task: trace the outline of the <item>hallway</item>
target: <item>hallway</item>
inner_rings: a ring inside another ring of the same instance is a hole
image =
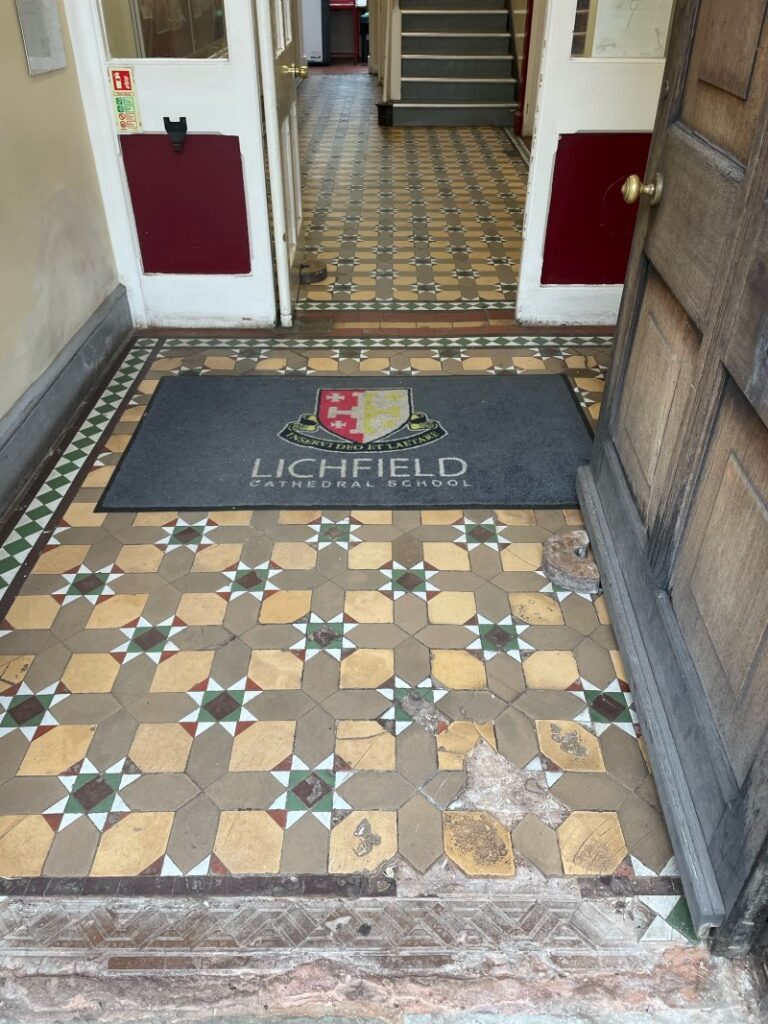
[[[328,263],[328,279],[302,288],[298,309],[379,310],[513,309],[520,253],[527,172],[524,163],[501,128],[382,128],[377,125],[377,82],[372,76],[312,73],[299,90],[299,118],[303,176],[305,257]]]

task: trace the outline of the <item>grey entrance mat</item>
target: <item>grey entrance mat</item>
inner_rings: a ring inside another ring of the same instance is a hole
[[[555,374],[525,375],[454,377],[236,377],[185,375],[162,380],[98,507],[103,511],[206,510],[237,508],[407,508],[436,507],[457,508],[576,507],[575,473],[590,458],[591,436],[567,377]]]

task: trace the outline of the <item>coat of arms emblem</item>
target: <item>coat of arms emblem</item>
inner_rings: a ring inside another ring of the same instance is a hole
[[[446,432],[440,423],[413,409],[412,393],[410,388],[365,389],[357,388],[319,389],[315,411],[286,426],[278,435],[285,440],[298,445],[339,452],[388,452],[412,448],[432,443],[445,436]]]

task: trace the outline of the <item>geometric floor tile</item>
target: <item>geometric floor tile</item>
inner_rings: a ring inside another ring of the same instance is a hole
[[[48,727],[57,725],[58,721],[52,713],[50,709],[71,695],[65,684],[53,682],[50,686],[34,692],[26,683],[21,682],[6,689],[0,696],[0,736],[17,730],[28,739],[32,740],[44,733]]]
[[[68,791],[68,795],[47,808],[44,817],[55,832],[60,832],[79,819],[85,817],[93,823],[100,832],[111,827],[129,810],[120,793],[140,777],[140,771],[129,758],[123,757],[104,772],[100,772],[87,758],[58,776],[59,780]]]
[[[394,731],[397,736],[410,726],[414,721],[437,720],[439,714],[435,707],[450,691],[436,685],[434,680],[429,677],[414,685],[410,685],[405,681],[396,677],[376,689],[379,694],[391,703],[390,707],[376,718],[380,723],[393,723]]]
[[[215,725],[219,725],[233,736],[237,735],[258,719],[245,705],[261,694],[262,689],[247,676],[228,686],[221,685],[212,678],[198,684],[186,692],[198,706],[195,710],[180,718],[180,724],[193,737],[199,736]]]
[[[310,814],[329,830],[338,816],[337,812],[348,810],[350,806],[336,790],[352,776],[349,767],[335,755],[330,755],[313,768],[309,767],[295,753],[270,773],[283,788],[283,792],[276,797],[270,806],[269,812],[282,828],[289,828],[306,815]]]
[[[172,638],[187,628],[187,623],[175,616],[155,625],[141,616],[120,629],[126,638],[124,643],[113,649],[113,656],[122,663],[130,661],[142,655],[146,656],[157,664],[170,653],[178,651],[178,647],[172,642]]]
[[[378,588],[382,591],[388,593],[396,600],[406,595],[411,594],[426,600],[433,594],[438,594],[438,588],[431,583],[432,578],[436,575],[438,570],[427,568],[423,561],[407,567],[394,562],[389,566],[385,566],[380,569],[381,573],[387,577],[387,582]]]
[[[629,686],[626,682],[615,679],[604,688],[598,688],[580,676],[578,685],[571,686],[568,691],[584,700],[586,704],[585,711],[577,716],[574,720],[591,724],[597,737],[613,725],[632,736],[640,735],[639,721],[633,706],[633,702]]]
[[[489,659],[502,652],[511,655],[516,661],[521,661],[521,653],[534,649],[519,637],[528,627],[515,622],[511,616],[505,616],[497,622],[482,615],[478,614],[473,622],[467,622],[466,627],[477,638],[467,645],[467,649],[482,651],[484,658]]]

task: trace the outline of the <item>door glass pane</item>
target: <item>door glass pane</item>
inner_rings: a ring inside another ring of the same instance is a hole
[[[667,38],[674,0],[578,0],[572,47],[572,56],[603,59],[664,58],[666,54]]]
[[[101,0],[110,56],[115,59],[168,58],[227,58],[227,41],[223,0]]]

